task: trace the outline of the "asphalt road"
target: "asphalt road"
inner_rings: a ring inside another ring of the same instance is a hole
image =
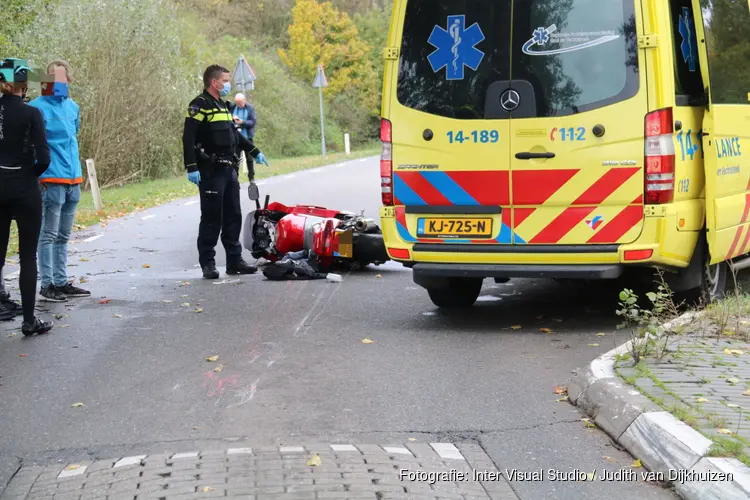
[[[262,275],[241,277],[240,285],[201,280],[195,245],[199,209],[197,197],[141,212],[77,234],[71,248],[70,273],[86,279],[94,297],[42,307],[60,316],[51,335],[26,339],[19,333],[20,321],[0,324],[0,457],[38,464],[213,445],[251,446],[305,442],[385,443],[413,438],[427,442],[478,442],[501,470],[578,469],[586,472],[629,467],[634,459],[616,448],[603,432],[586,428],[578,411],[553,392],[571,378],[571,371],[626,340],[624,334],[615,334],[617,286],[570,289],[552,282],[520,280],[498,285],[487,279],[480,301],[470,313],[448,313],[435,309],[424,291],[412,284],[410,271],[395,263],[344,276],[343,282],[267,282]],[[319,204],[377,216],[379,193],[377,158],[372,158],[263,181],[260,191],[281,202]],[[635,482],[511,482],[519,499],[657,499],[677,497],[657,485]],[[223,272],[224,255],[219,244],[217,262]],[[205,360],[212,354],[220,357],[214,364]]]

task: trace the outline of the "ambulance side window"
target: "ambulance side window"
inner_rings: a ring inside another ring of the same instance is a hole
[[[699,106],[703,104],[704,90],[698,55],[698,43],[695,28],[695,18],[691,0],[671,0],[670,7],[675,65],[675,80],[676,102],[677,106]]]
[[[703,20],[709,72],[710,91],[713,104],[748,105],[748,92],[750,92],[750,35],[750,4],[744,0],[715,0],[703,3]]]

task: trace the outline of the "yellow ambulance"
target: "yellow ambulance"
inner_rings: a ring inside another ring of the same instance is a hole
[[[439,307],[466,307],[476,303],[484,278],[540,277],[558,279],[615,279],[630,271],[663,269],[674,291],[699,292],[710,301],[723,296],[728,273],[750,265],[750,3],[744,0],[395,0],[385,57],[381,131],[381,220],[389,257],[413,269],[413,278]]]

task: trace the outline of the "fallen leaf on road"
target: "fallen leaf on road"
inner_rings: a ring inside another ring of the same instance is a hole
[[[203,487],[202,490],[202,492],[209,492],[214,491],[214,488],[210,487]]]
[[[19,354],[19,357],[27,357],[27,354]]]
[[[553,333],[551,329],[547,328],[541,328],[538,330],[542,333],[549,334]]]
[[[560,398],[554,401],[557,402],[567,402],[568,400],[568,398],[567,397],[564,397]]]
[[[740,405],[729,403],[728,403],[725,405],[729,408],[740,408]]]
[[[310,466],[320,466],[321,464],[321,457],[317,454],[314,455],[314,456],[309,459],[308,458],[307,465]]]
[[[382,277],[382,275],[379,274],[374,277],[377,279],[383,278]]]
[[[162,300],[163,303],[171,303],[174,301],[170,300]]]
[[[90,260],[87,258],[80,258],[79,261],[82,262],[87,262]]]
[[[552,318],[552,320],[558,322],[558,323],[562,323],[564,320],[560,318]]]
[[[190,307],[190,303],[182,303],[181,306],[186,307]]]
[[[596,334],[597,337],[603,337],[607,335],[608,334],[604,333],[601,332]]]
[[[119,314],[113,314],[113,317],[117,318],[121,318],[123,317]]]
[[[84,405],[83,403],[79,402],[77,403],[75,403],[70,406],[75,408],[79,407],[83,407]]]
[[[734,385],[740,382],[741,381],[737,378],[731,378],[727,379],[727,382],[733,385]]]
[[[99,304],[107,304],[111,302],[111,299],[103,299],[99,301]]]
[[[696,402],[700,403],[704,403],[711,402],[708,399],[701,397],[697,399]]]
[[[521,330],[522,328],[522,326],[520,325],[514,325],[510,327],[513,330]]]
[[[632,464],[631,467],[636,468],[640,468],[642,467],[642,463],[640,459],[636,459]]]
[[[149,268],[152,266],[149,264],[143,264],[142,267],[145,268]]]
[[[595,472],[590,472],[592,473],[587,473],[587,480],[589,481],[593,481],[595,477]]]
[[[221,372],[223,369],[223,365],[221,364],[217,366],[213,371],[219,373],[217,372]]]
[[[750,396],[750,389],[746,390],[743,394],[743,396]]]
[[[198,430],[201,428],[199,427],[193,427],[190,429],[194,430]]]
[[[206,361],[210,362],[214,362],[218,360],[219,358],[219,356],[218,355],[214,355],[206,358]]]
[[[70,325],[66,324],[58,326],[61,328],[70,328]]]
[[[616,462],[616,459],[612,457],[606,456],[603,457],[604,460],[612,463]]]
[[[80,468],[81,466],[77,464],[71,464],[66,467],[65,466],[65,470],[76,470]]]
[[[203,309],[198,307],[196,307],[195,310],[196,313],[202,313],[203,311]]]
[[[9,335],[8,333],[8,338],[11,338],[17,336],[17,334],[15,333],[10,333]]]
[[[584,422],[585,427],[590,428],[596,428],[596,425],[592,422],[591,422],[589,418],[585,418],[581,420]]]
[[[64,319],[67,316],[59,314],[54,314],[53,317],[58,320]]]
[[[734,432],[728,429],[722,428],[721,428],[716,431],[719,433],[725,435],[730,435],[734,434]]]
[[[360,341],[362,342],[360,343],[365,344],[372,344],[375,342],[369,339],[364,339]]]
[[[186,281],[182,282],[181,281],[180,287],[186,287],[191,285],[191,283]]]
[[[601,345],[597,343],[591,343],[587,345],[590,347],[598,347]]]
[[[180,298],[185,298],[189,297],[189,295],[181,295]]]
[[[408,441],[413,442],[417,441],[417,439],[415,438],[410,438],[412,437],[408,438]]]
[[[555,386],[554,391],[556,394],[560,395],[567,394],[568,390],[567,386]]]
[[[724,354],[730,355],[734,355],[739,356],[743,354],[744,354],[744,352],[740,350],[734,349],[730,349],[726,348],[724,351]]]
[[[83,284],[88,283],[88,280],[84,277],[80,277],[79,282],[79,283]]]

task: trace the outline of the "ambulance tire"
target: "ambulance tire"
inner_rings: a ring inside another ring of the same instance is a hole
[[[477,300],[482,289],[483,279],[479,278],[450,278],[447,287],[436,288],[430,287],[427,290],[429,296],[434,305],[441,308],[467,308],[473,306]]]
[[[726,289],[729,270],[727,262],[722,262],[712,265],[708,265],[707,259],[703,266],[701,279],[700,296],[702,302],[709,304],[723,299],[726,295]]]

